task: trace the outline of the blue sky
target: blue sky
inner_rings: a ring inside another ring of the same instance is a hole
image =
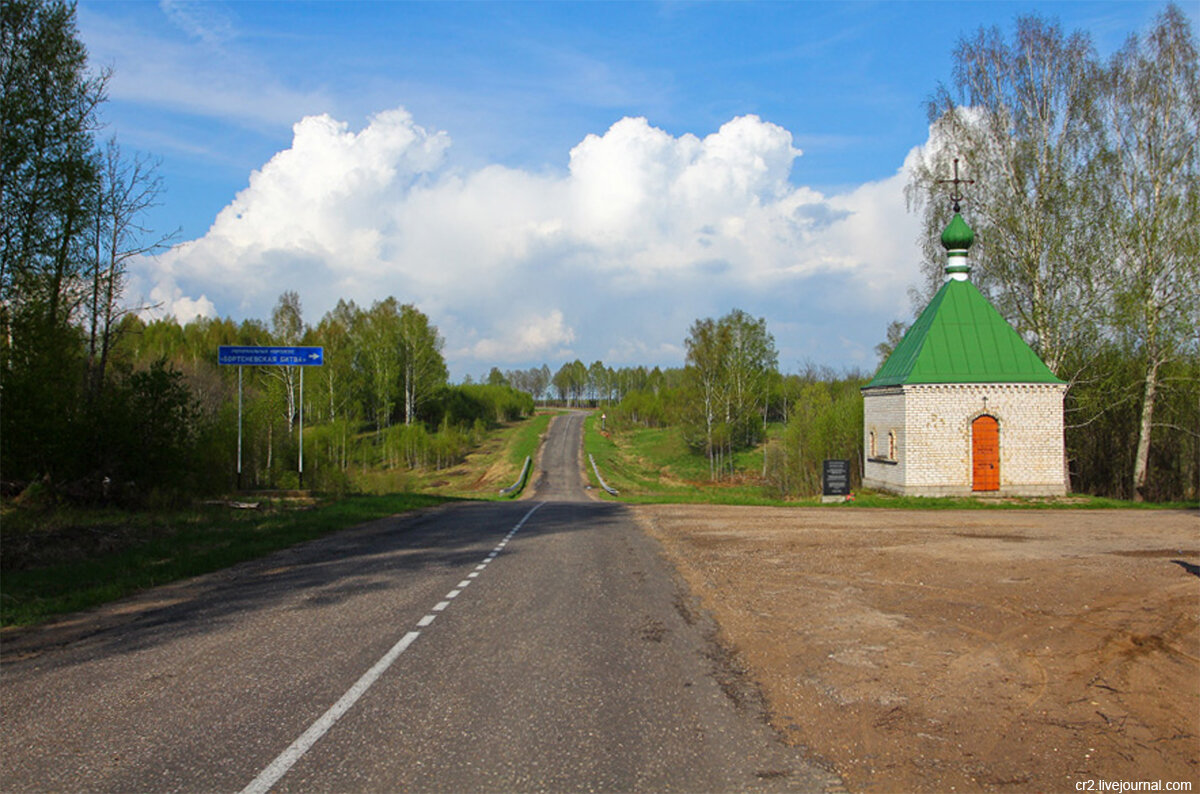
[[[767,319],[786,371],[811,363],[871,370],[888,321],[911,314],[905,288],[918,280],[917,223],[903,205],[903,165],[929,138],[923,101],[951,73],[951,52],[959,36],[1035,11],[1090,34],[1102,55],[1152,23],[1162,3],[281,3],[85,2],[78,7],[79,28],[94,63],[115,69],[103,118],[124,147],[158,156],[167,192],[149,222],[158,230],[180,228],[180,247],[134,268],[130,298],[158,302],[162,311],[266,318],[282,289],[297,289],[312,325],[341,296],[365,305],[392,294],[425,310],[443,332],[453,377],[578,358],[616,364],[682,364],[682,341],[692,320],[738,307]]]

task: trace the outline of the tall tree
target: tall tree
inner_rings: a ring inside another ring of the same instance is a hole
[[[1103,73],[1097,126],[1102,144],[1097,183],[1106,187],[1102,228],[1110,237],[1111,269],[1108,273],[1114,296],[1112,326],[1127,338],[1143,365],[1141,406],[1133,471],[1134,499],[1145,498],[1155,410],[1164,364],[1188,353],[1196,355],[1200,310],[1200,71],[1197,43],[1190,24],[1176,5],[1169,5],[1146,37],[1134,36],[1112,57]]]
[[[435,326],[430,323],[428,317],[411,304],[406,304],[401,307],[399,323],[399,341],[401,350],[405,424],[411,425],[421,407],[436,389],[447,382],[448,373],[442,353],[444,343]]]
[[[156,163],[142,154],[128,159],[124,157],[115,139],[110,139],[100,154],[95,200],[96,204],[93,229],[94,258],[91,267],[90,294],[86,302],[88,333],[88,361],[92,396],[98,393],[104,381],[110,352],[122,317],[129,311],[122,305],[128,264],[134,258],[152,253],[164,247],[174,234],[155,236],[143,223],[144,213],[156,205],[163,190]]]
[[[4,218],[0,235],[0,323],[5,341],[10,339],[13,316],[29,308],[51,322],[66,323],[81,298],[87,234],[93,212],[97,169],[93,133],[97,129],[96,108],[105,98],[106,71],[94,76],[87,71],[87,53],[75,30],[74,4],[28,0],[8,0],[0,6],[0,216]]]
[[[325,348],[324,364],[321,368],[323,396],[323,411],[330,422],[346,416],[353,398],[355,374],[354,369],[354,341],[351,334],[360,310],[354,303],[340,299],[335,307],[322,318],[316,329],[317,337]]]
[[[907,193],[911,205],[925,209],[925,269],[929,296],[943,278],[944,255],[938,246],[939,235],[949,220],[951,211],[939,182],[952,174],[952,158],[960,158],[966,176],[975,181],[968,193],[970,221],[978,236],[972,253],[973,281],[990,294],[1000,311],[1032,342],[1049,367],[1059,376],[1066,351],[1093,335],[1102,299],[1093,276],[1103,249],[1097,244],[1099,205],[1088,189],[1094,146],[1089,131],[1094,113],[1096,58],[1088,36],[1078,32],[1066,36],[1058,25],[1037,16],[1018,16],[1011,41],[998,28],[980,29],[973,37],[961,39],[954,53],[954,86],[941,85],[928,103],[933,142],[912,175]]]
[[[298,345],[305,331],[301,303],[297,292],[289,290],[282,293],[272,312],[272,334],[276,344],[287,346]],[[294,429],[298,408],[297,385],[297,367],[284,365],[269,368],[268,375],[280,383],[284,391],[285,409],[289,434]]]
[[[773,337],[767,330],[765,319],[755,319],[741,309],[735,309],[719,321],[728,328],[727,372],[730,382],[727,392],[728,405],[726,421],[739,432],[741,443],[752,444],[757,440],[757,422],[753,421],[754,415],[760,415],[765,433],[771,373],[777,372],[777,354]]]
[[[686,351],[686,369],[698,399],[694,401],[704,433],[704,450],[710,466],[710,478],[716,479],[718,471],[716,464],[717,442],[717,425],[727,383],[725,351],[728,347],[727,328],[723,328],[710,317],[694,322],[685,341]]]
[[[721,475],[726,459],[732,464],[733,448],[751,445],[764,433],[772,375],[777,369],[777,351],[764,319],[755,319],[741,309],[735,309],[718,320],[708,318],[694,322],[685,343],[687,354],[685,373],[692,397],[687,408],[693,446],[700,440],[710,463],[710,476],[715,479]]]
[[[601,361],[597,360],[592,363],[588,369],[587,374],[588,391],[593,399],[598,401],[603,400],[607,401],[610,397],[610,372]]]
[[[78,330],[70,322],[86,292],[87,240],[94,208],[96,169],[93,134],[97,126],[95,110],[103,100],[107,74],[89,74],[86,50],[76,35],[74,5],[33,0],[4,0],[0,5],[0,386],[4,407],[0,414],[0,452],[7,476],[15,478],[65,474],[78,457],[77,429],[78,393],[82,384]]]
[[[390,427],[395,409],[401,371],[400,308],[397,300],[390,296],[384,300],[375,302],[369,311],[360,313],[354,332],[359,348],[360,366],[365,375],[367,400],[377,432]]]

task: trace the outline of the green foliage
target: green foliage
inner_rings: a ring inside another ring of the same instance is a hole
[[[710,476],[714,480],[733,473],[733,458],[736,451],[756,444],[763,439],[768,416],[771,386],[777,374],[777,355],[773,337],[767,332],[765,320],[752,318],[743,311],[736,309],[718,320],[707,318],[694,322],[685,341],[687,352],[684,389],[680,409],[685,436],[693,447],[703,451],[709,462]]]
[[[472,426],[478,421],[490,427],[503,422],[510,422],[533,413],[534,407],[532,396],[506,385],[467,384],[458,386],[445,386],[435,391],[421,417],[427,422],[440,421],[454,427]]]
[[[672,406],[677,404],[678,394],[674,391],[652,391],[639,389],[627,392],[609,416],[614,426],[635,426],[653,428],[664,427],[676,420]]]
[[[861,481],[863,453],[862,445],[863,403],[860,387],[866,383],[865,379],[852,377],[840,380],[810,381],[804,385],[780,439],[769,447],[766,470],[770,491],[782,497],[819,495],[821,491],[822,466],[825,459],[849,459],[851,463],[851,486],[856,489]]]
[[[3,409],[0,413],[0,449],[5,479],[18,481],[36,479],[46,476],[55,481],[79,476],[80,468],[76,444],[81,418],[82,357],[81,338],[76,329],[64,323],[33,315],[20,315],[12,324],[13,344],[4,363],[3,382]]]
[[[6,0],[0,6],[0,177],[0,238],[0,344],[8,345],[10,325],[34,316],[48,332],[67,322],[84,290],[89,232],[95,212],[94,196],[98,181],[96,149],[93,136],[99,125],[95,111],[103,100],[107,74],[91,75],[87,69],[87,53],[76,32],[74,4],[30,0]]]
[[[134,372],[122,381],[110,385],[94,408],[95,413],[87,424],[92,433],[95,471],[117,483],[137,483],[139,488],[182,486],[192,468],[192,459],[201,419],[194,400],[180,373],[159,360],[146,370]]]
[[[1144,371],[1144,360],[1118,347],[1110,347],[1094,355],[1087,368],[1068,393],[1065,408],[1067,454],[1073,492],[1125,499],[1134,498],[1132,473],[1137,449],[1142,392],[1139,374]],[[1200,353],[1164,364],[1161,375],[1162,386],[1157,397],[1149,466],[1151,474],[1145,497],[1151,501],[1196,500],[1200,484]]]

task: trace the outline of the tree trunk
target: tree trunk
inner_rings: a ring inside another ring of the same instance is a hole
[[[1157,389],[1157,378],[1160,362],[1153,357],[1146,374],[1137,448],[1134,464],[1134,488],[1133,499],[1137,502],[1144,502],[1148,476],[1148,462],[1151,440],[1153,413]]]

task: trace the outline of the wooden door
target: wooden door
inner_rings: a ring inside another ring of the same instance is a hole
[[[977,418],[972,425],[973,491],[998,491],[1000,486],[999,471],[999,430],[997,420],[993,417],[984,415]]]

